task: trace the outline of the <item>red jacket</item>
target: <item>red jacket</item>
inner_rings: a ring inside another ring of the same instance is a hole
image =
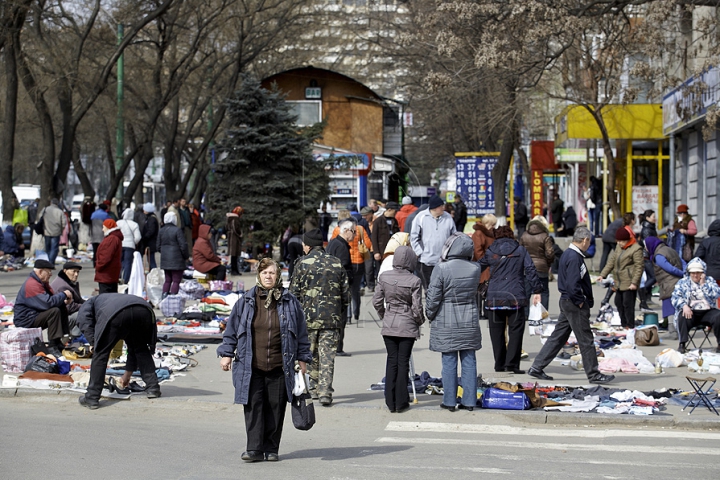
[[[122,246],[123,235],[119,228],[112,230],[108,233],[100,244],[96,253],[96,268],[94,280],[99,283],[117,283],[120,277],[121,268]]]
[[[400,231],[404,231],[404,225],[406,220],[408,216],[414,212],[418,207],[411,204],[403,205],[400,209],[395,216],[396,219],[400,228]]]
[[[195,209],[191,213],[192,231],[191,238],[195,241],[199,236],[199,228],[202,224],[201,218],[197,209]]]
[[[216,255],[210,242],[207,238],[211,228],[211,225],[199,225],[199,235],[193,247],[192,255],[193,261],[193,268],[202,273],[206,273],[221,264],[221,259]]]

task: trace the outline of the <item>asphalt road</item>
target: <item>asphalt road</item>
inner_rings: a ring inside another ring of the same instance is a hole
[[[78,407],[75,395],[51,399],[47,397],[3,399],[0,403],[0,422],[3,434],[0,477],[11,479],[76,479],[92,478],[115,479],[226,479],[245,478],[355,479],[440,478],[476,478],[480,475],[495,478],[659,478],[715,478],[720,451],[720,433],[675,430],[566,428],[538,426],[525,427],[520,422],[491,423],[498,418],[488,414],[488,424],[476,412],[414,411],[395,415],[378,409],[317,407],[318,424],[308,432],[294,430],[288,416],[281,446],[281,462],[248,464],[239,459],[245,443],[242,407],[230,405],[178,403],[146,400],[118,401],[108,408],[91,411]]]

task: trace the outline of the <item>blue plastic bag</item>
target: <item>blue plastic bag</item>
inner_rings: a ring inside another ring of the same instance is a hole
[[[514,392],[493,388],[487,388],[482,396],[481,403],[482,408],[508,410],[524,410],[531,408],[530,400],[524,392]]]

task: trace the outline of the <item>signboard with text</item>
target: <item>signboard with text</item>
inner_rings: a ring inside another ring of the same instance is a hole
[[[531,207],[532,217],[538,216],[543,214],[543,204],[544,200],[543,195],[543,170],[532,169],[531,190]]]
[[[652,210],[657,211],[658,207],[659,199],[658,186],[656,185],[644,186],[632,186],[632,211],[637,214],[643,213],[646,210]]]
[[[498,160],[498,154],[492,153],[464,154],[456,153],[456,193],[462,197],[467,209],[467,217],[480,217],[486,214],[495,212],[495,201],[492,171]]]

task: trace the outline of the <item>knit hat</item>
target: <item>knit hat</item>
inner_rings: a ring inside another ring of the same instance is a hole
[[[437,195],[433,195],[429,200],[429,209],[432,210],[439,207],[444,205],[444,201]]]
[[[117,223],[112,219],[107,219],[103,222],[103,226],[109,229],[112,229],[117,228]]]
[[[155,206],[151,203],[147,203],[143,206],[143,210],[148,213],[154,213],[155,211]]]
[[[365,206],[359,211],[360,215],[364,216],[370,214],[374,214],[374,212],[369,206]]]
[[[629,231],[625,228],[624,227],[618,229],[615,235],[616,240],[621,241],[626,240],[630,240],[630,235]]]
[[[409,205],[413,203],[411,197],[407,196],[404,196],[402,199],[402,205]]]
[[[688,205],[684,204],[680,204],[677,208],[677,213],[685,213],[685,214],[689,213],[689,209]]]
[[[312,247],[317,247],[323,245],[323,239],[322,232],[318,227],[305,233],[302,238],[302,242],[306,245]]]

